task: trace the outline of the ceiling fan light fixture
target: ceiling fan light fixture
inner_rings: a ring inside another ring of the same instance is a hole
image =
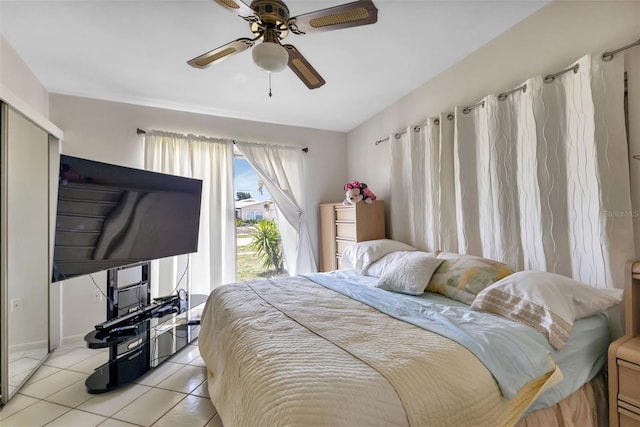
[[[271,72],[279,72],[288,66],[289,55],[286,49],[279,44],[274,42],[266,42],[266,41],[254,47],[252,51],[253,60],[256,65],[266,71]]]

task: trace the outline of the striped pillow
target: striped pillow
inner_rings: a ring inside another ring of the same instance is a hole
[[[556,274],[545,272],[522,271],[511,275],[481,291],[471,305],[472,310],[489,312],[532,327],[542,333],[553,347],[559,350],[563,348],[570,336],[574,321],[603,311],[621,302],[623,290],[617,289],[595,288],[567,277]]]

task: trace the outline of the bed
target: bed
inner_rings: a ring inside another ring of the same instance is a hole
[[[198,344],[207,367],[209,394],[225,426],[477,426],[602,425],[607,422],[604,369],[610,339],[608,321],[603,312],[621,301],[621,291],[595,289],[563,277],[536,272],[512,272],[502,263],[466,255],[425,253],[387,239],[355,245],[343,257],[344,270],[223,285],[212,292],[203,311]],[[564,286],[570,313],[555,296],[542,304],[540,300],[557,293],[557,286]]]

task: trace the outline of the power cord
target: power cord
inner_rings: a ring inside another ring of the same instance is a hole
[[[91,279],[95,287],[104,297],[111,305],[112,307],[115,306],[115,305],[112,299],[107,296],[102,290],[96,282],[92,274],[88,274]]]
[[[185,268],[181,276],[173,290],[168,294],[171,295],[179,288],[180,284],[181,283],[189,268],[190,262],[190,255],[187,255],[187,262],[185,266]]]

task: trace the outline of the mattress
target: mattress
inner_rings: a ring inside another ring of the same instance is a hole
[[[554,405],[578,390],[585,384],[589,382],[600,372],[607,362],[607,355],[608,347],[611,341],[610,336],[609,322],[605,314],[600,313],[593,316],[580,319],[575,322],[567,344],[559,351],[549,345],[547,347],[551,357],[563,375],[562,380],[544,393],[528,408],[525,414]],[[418,296],[403,295],[403,298],[430,301],[444,306],[460,308],[464,310],[469,308],[466,304],[432,292],[426,292]],[[346,270],[329,273],[329,276],[342,276],[349,279],[350,283],[357,283],[363,286],[372,287],[378,282],[378,277],[356,274],[351,271]]]
[[[574,324],[572,332],[567,343],[560,352],[549,345],[550,355],[562,373],[564,378],[556,385],[545,392],[527,409],[526,413],[543,408],[549,407],[563,400],[589,382],[600,372],[607,362],[607,355],[608,347],[611,341],[610,336],[609,322],[605,314],[601,313],[577,320]],[[432,301],[441,305],[466,309],[467,305],[439,294],[431,292],[426,292],[418,296],[405,295],[404,298]],[[362,275],[355,275],[347,270],[336,274],[346,275],[363,286],[373,287],[377,281],[377,277]]]
[[[207,366],[209,394],[226,427],[255,425],[322,426],[386,425],[439,426],[461,425],[490,426],[513,425],[538,398],[561,380],[560,371],[550,357],[545,359],[547,364],[532,373],[511,372],[507,377],[526,377],[513,396],[506,397],[508,386],[499,384],[505,375],[491,370],[474,353],[459,342],[395,317],[303,277],[293,277],[225,285],[213,291],[203,312],[199,343],[201,354]]]

